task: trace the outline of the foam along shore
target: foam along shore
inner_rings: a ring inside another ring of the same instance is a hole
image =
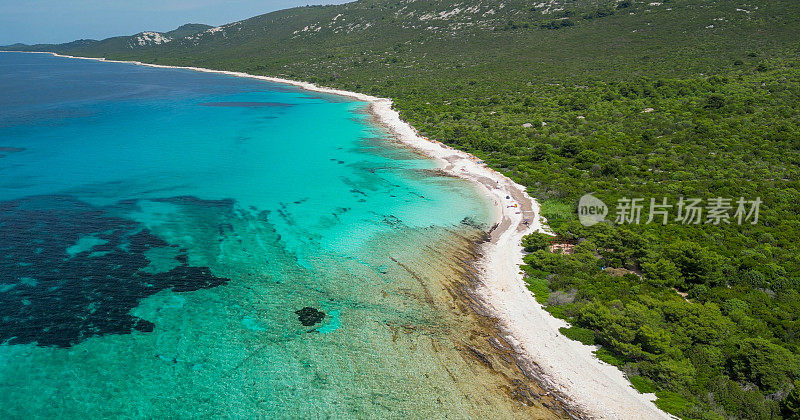
[[[170,66],[128,61],[117,61],[100,58],[75,57],[47,52],[40,52],[60,57],[133,64],[151,67],[183,69],[257,79],[296,86],[311,91],[343,96],[370,103],[370,114],[394,135],[397,141],[439,162],[444,172],[476,183],[494,205],[496,222],[490,233],[490,240],[483,245],[481,261],[475,262],[482,272],[482,280],[476,291],[487,311],[495,317],[508,342],[512,344],[523,367],[540,380],[542,386],[557,394],[578,417],[617,419],[650,418],[670,418],[653,404],[654,394],[640,394],[633,388],[620,370],[597,359],[592,352],[596,348],[565,338],[558,329],[569,324],[552,316],[536,300],[525,284],[519,265],[523,263],[522,236],[547,229],[539,213],[539,204],[525,192],[525,188],[503,175],[487,167],[477,157],[423,137],[412,127],[401,119],[399,113],[393,109],[392,100],[359,93],[316,86],[310,83],[250,74],[193,67]]]

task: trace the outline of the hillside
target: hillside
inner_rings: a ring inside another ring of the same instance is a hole
[[[732,66],[733,62],[749,51],[758,51],[765,58],[796,50],[797,4],[787,1],[745,6],[736,1],[683,1],[661,3],[574,1],[556,1],[535,4],[495,1],[473,6],[447,1],[430,2],[414,1],[361,1],[338,6],[316,6],[284,10],[209,29],[171,43],[167,49],[145,44],[139,48],[121,45],[115,50],[109,46],[65,44],[51,48],[70,53],[148,59],[152,61],[177,62],[183,59],[288,76],[345,79],[352,74],[354,80],[378,82],[417,74],[442,78],[480,76],[486,72],[506,71],[505,76],[524,81],[531,77],[558,78],[568,75],[575,79],[626,78],[632,74],[691,74]]]
[[[543,204],[543,212],[558,235],[555,241],[569,253],[550,252],[550,240],[533,236],[527,239],[526,271],[531,288],[552,313],[576,325],[564,333],[572,338],[601,345],[598,357],[621,368],[641,391],[657,391],[659,407],[686,418],[777,418],[798,415],[800,399],[800,285],[800,87],[800,3],[795,1],[669,0],[663,2],[562,0],[534,3],[518,1],[483,1],[479,2],[363,0],[343,5],[294,8],[208,29],[159,45],[99,44],[82,42],[42,48],[63,53],[240,71],[296,79],[392,98],[405,119],[430,137],[474,154],[527,187]],[[763,200],[758,223],[647,224],[643,223],[580,225],[574,211],[579,198],[590,191],[610,205],[625,197],[665,199],[674,204],[684,197]]]

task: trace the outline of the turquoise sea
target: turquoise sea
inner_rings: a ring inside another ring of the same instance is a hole
[[[512,361],[492,352],[490,321],[472,311],[468,292],[476,241],[482,240],[490,218],[490,205],[469,182],[435,174],[435,163],[395,144],[388,133],[372,122],[364,103],[263,81],[190,71],[62,58],[41,54],[0,53],[0,246],[0,415],[4,418],[53,417],[470,417],[489,414],[512,416],[527,410],[510,383],[516,376]]]

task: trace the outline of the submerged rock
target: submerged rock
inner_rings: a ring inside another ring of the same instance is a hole
[[[301,309],[294,312],[298,315],[299,320],[303,326],[312,326],[322,321],[326,316],[325,312],[316,309],[312,307],[305,307]]]

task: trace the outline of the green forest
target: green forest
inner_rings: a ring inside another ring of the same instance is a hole
[[[665,0],[661,2],[565,0],[537,4],[518,1],[486,1],[472,9],[452,2],[363,0],[343,5],[296,8],[264,15],[163,45],[132,49],[91,45],[16,47],[166,64],[189,65],[283,77],[392,98],[403,118],[427,136],[474,154],[521,184],[542,204],[542,212],[555,236],[535,234],[524,239],[526,281],[540,303],[555,316],[568,320],[573,326],[562,331],[569,338],[600,346],[597,357],[622,369],[640,392],[656,392],[658,407],[683,418],[704,419],[751,418],[800,418],[800,217],[800,3],[795,1]],[[576,208],[579,198],[589,192],[612,207],[622,198],[665,199],[677,204],[681,197],[745,199],[761,199],[758,223],[659,223],[619,224],[611,222],[585,227],[578,222]]]

